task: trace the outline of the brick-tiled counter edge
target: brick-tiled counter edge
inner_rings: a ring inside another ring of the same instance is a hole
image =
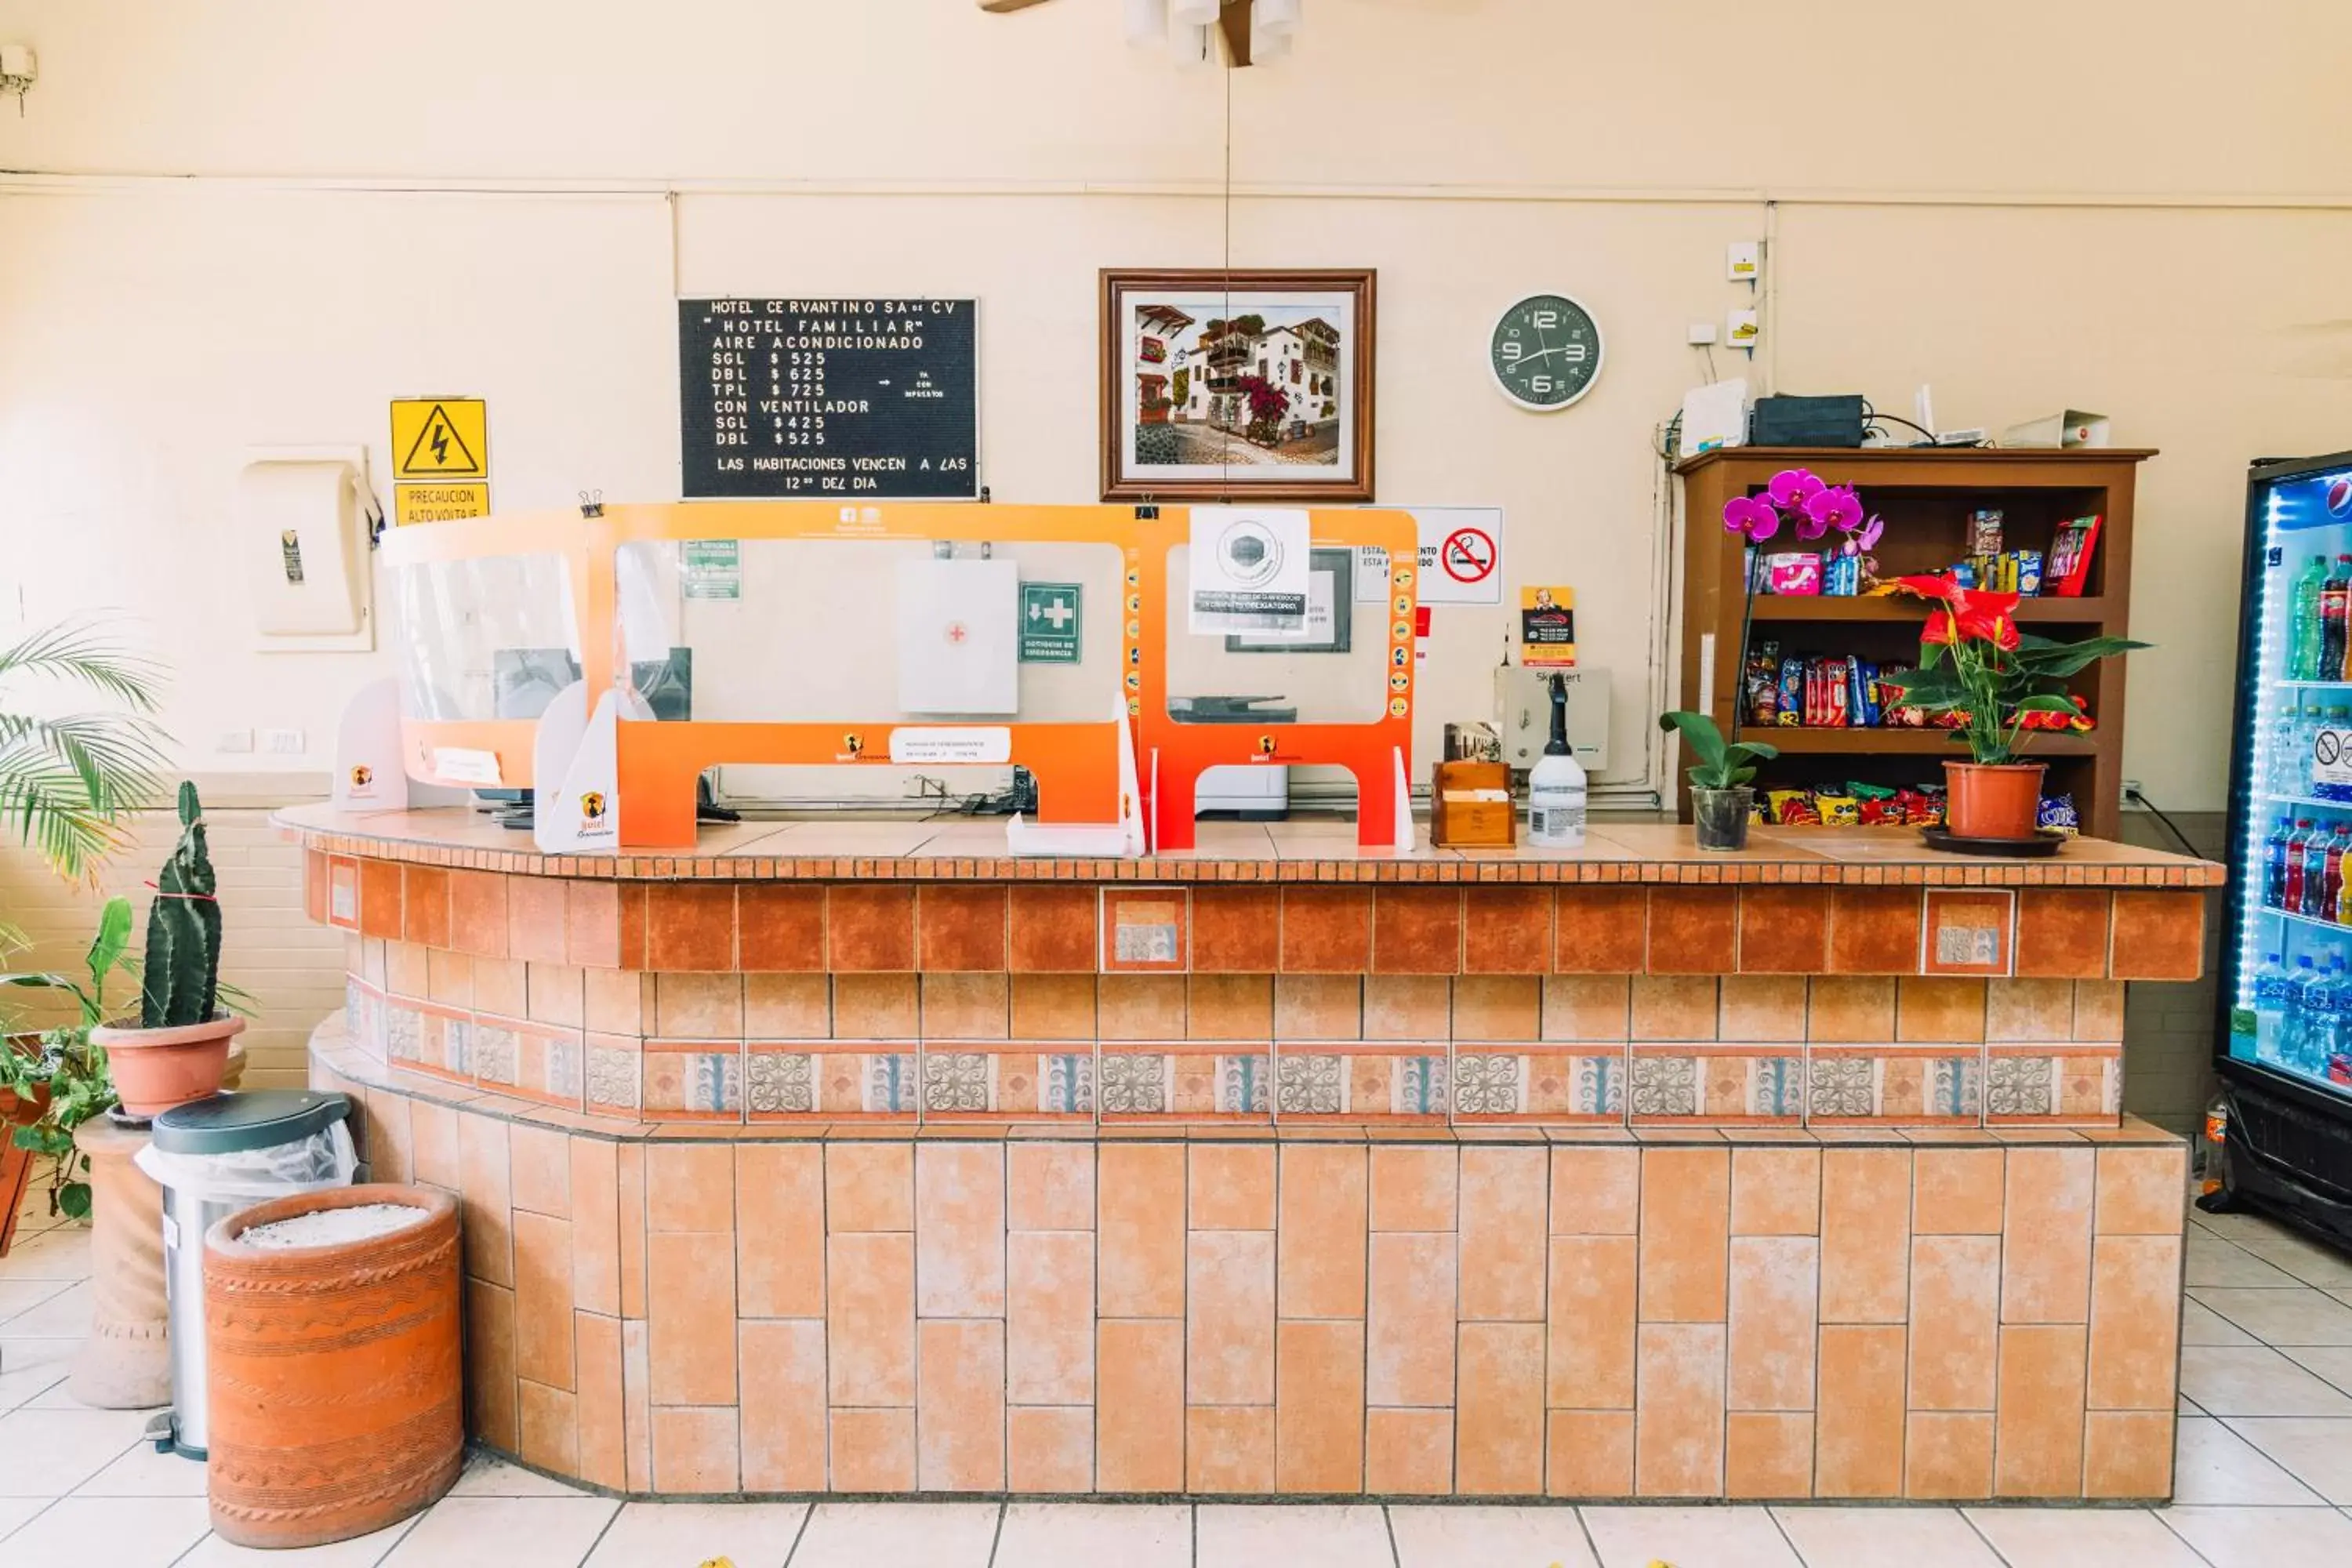
[[[470,1426],[479,1440],[542,1470],[618,1493],[649,1496],[836,1493],[1577,1498],[2160,1500],[2172,1490],[2185,1146],[2136,1121],[2107,1129],[1625,1130],[1593,1126],[1161,1128],[651,1125],[549,1108],[394,1069],[352,1046],[332,1019],[313,1038],[312,1083],[354,1095],[369,1175],[448,1189],[464,1205]]]

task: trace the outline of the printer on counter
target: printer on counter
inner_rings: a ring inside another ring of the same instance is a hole
[[[1282,764],[1222,764],[1204,770],[1196,784],[1195,817],[1231,815],[1244,822],[1286,820],[1288,808],[1288,767]],[[1170,717],[1178,723],[1288,724],[1297,721],[1297,707],[1261,706],[1281,701],[1280,696],[1171,697],[1169,700]]]

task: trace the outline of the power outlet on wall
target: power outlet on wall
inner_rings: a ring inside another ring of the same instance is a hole
[[[222,731],[216,738],[215,750],[220,752],[250,753],[255,748],[254,731],[249,728]]]
[[[260,732],[264,750],[272,754],[303,754],[307,749],[306,732],[299,729],[268,729]]]

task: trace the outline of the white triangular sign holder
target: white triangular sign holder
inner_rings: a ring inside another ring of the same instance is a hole
[[[534,754],[534,840],[542,853],[556,854],[609,850],[618,844],[622,805],[617,785],[617,726],[623,716],[651,718],[641,700],[615,689],[604,692],[583,724],[579,717],[585,700],[584,683],[575,683],[560,694],[541,717]],[[551,778],[562,780],[551,791],[544,782]]]
[[[463,805],[468,797],[468,791],[411,782],[404,770],[398,682],[389,676],[362,687],[345,707],[337,725],[331,805],[342,811],[402,811],[415,806]]]
[[[1114,697],[1112,717],[1118,732],[1119,821],[1110,824],[1032,824],[1016,812],[1007,822],[1008,850],[1014,856],[1069,855],[1094,858],[1139,858],[1145,853],[1147,842],[1133,739],[1122,701]]]

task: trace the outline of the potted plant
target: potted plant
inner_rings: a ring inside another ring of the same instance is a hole
[[[1705,713],[1675,710],[1660,716],[1660,729],[1676,731],[1699,761],[1686,771],[1691,785],[1694,824],[1699,849],[1735,852],[1746,847],[1754,795],[1751,784],[1757,771],[1754,763],[1777,757],[1778,748],[1761,742],[1727,742],[1716,721]]]
[[[1899,577],[1895,588],[1937,603],[1922,630],[1919,666],[1889,678],[1907,706],[1956,717],[1955,732],[1969,748],[1971,761],[1945,763],[1948,783],[1947,831],[1958,837],[2021,842],[2035,838],[2044,764],[2021,761],[2020,752],[2034,730],[2027,721],[2032,713],[2072,716],[2075,710],[2063,682],[2098,659],[2150,646],[2132,639],[2103,636],[2067,644],[2021,632],[2013,617],[2020,595],[1962,587],[1950,574]]]
[[[220,1006],[219,961],[222,922],[198,795],[193,783],[182,782],[177,798],[182,836],[160,872],[148,916],[139,1022],[100,1025],[91,1030],[91,1039],[107,1053],[123,1108],[131,1115],[143,1117],[219,1092],[232,1037],[244,1027],[244,1019]]]
[[[92,1029],[107,1016],[105,992],[109,975],[133,967],[126,952],[132,919],[131,901],[117,896],[104,905],[98,932],[85,955],[88,984],[56,973],[37,973],[0,974],[0,984],[70,993],[79,1006],[79,1021],[9,1041],[13,1048],[0,1052],[0,1098],[11,1101],[12,1141],[16,1147],[53,1160],[49,1210],[78,1220],[89,1217],[92,1206],[86,1159],[74,1145],[74,1130],[118,1103],[104,1049],[91,1043]]]

